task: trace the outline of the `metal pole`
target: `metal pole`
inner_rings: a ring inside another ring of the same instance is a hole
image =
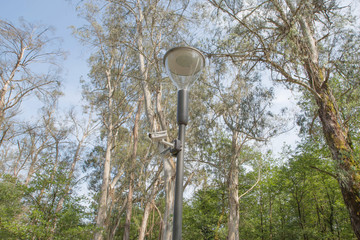
[[[179,125],[179,129],[178,138],[182,145],[181,149],[177,155],[176,171],[175,192],[174,213],[173,226],[173,240],[182,240],[182,218],[183,196],[183,183],[184,161],[185,134],[185,129],[188,122],[188,92],[185,90],[179,90],[178,93],[177,121]]]
[[[179,127],[179,138],[182,144],[182,149],[177,155],[176,172],[175,193],[174,213],[173,230],[173,240],[181,240],[182,232],[182,218],[183,196],[183,183],[184,161],[184,149],[185,133],[185,129],[186,125],[182,124]]]

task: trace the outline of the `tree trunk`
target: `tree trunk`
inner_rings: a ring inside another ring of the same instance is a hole
[[[104,231],[107,227],[106,224],[108,200],[108,193],[110,180],[111,166],[112,152],[114,131],[114,127],[112,117],[113,102],[112,98],[114,90],[111,84],[111,76],[110,69],[112,65],[112,61],[110,60],[109,68],[106,71],[107,78],[108,98],[108,111],[109,111],[105,125],[107,129],[107,138],[106,151],[103,168],[103,175],[101,188],[100,193],[99,205],[96,220],[96,226],[98,229],[94,236],[94,240],[102,240]]]
[[[139,236],[138,240],[144,240],[145,238],[146,232],[146,228],[147,224],[151,209],[151,207],[153,203],[151,202],[147,202],[145,207],[142,222],[140,227]]]
[[[305,229],[306,231],[305,220],[305,216],[303,214],[303,210],[301,202],[302,201],[301,199],[299,200],[297,195],[295,195],[295,198],[297,206],[297,210],[299,222],[299,224],[303,233],[303,239],[306,240],[308,239],[307,235]]]
[[[130,166],[130,173],[129,190],[127,203],[127,207],[125,224],[124,231],[123,240],[128,240],[130,236],[130,229],[132,210],[133,192],[134,172],[134,168],[136,160],[137,152],[138,139],[138,135],[139,123],[142,105],[142,97],[138,102],[138,107],[135,118],[133,130],[133,147]]]
[[[238,168],[239,168],[237,149],[237,139],[238,133],[234,131],[232,139],[232,153],[233,151],[229,172],[229,180],[228,184],[229,190],[229,211],[228,234],[228,240],[239,240],[239,218],[240,220],[239,211],[239,192],[238,188],[239,180],[239,175],[238,177],[239,172]]]
[[[123,240],[128,240],[130,236],[130,230],[131,220],[132,210],[133,192],[133,181],[134,175],[135,174],[131,173],[130,179],[128,196],[127,203],[126,215],[125,222],[123,238]]]
[[[170,162],[173,159],[170,159],[163,157],[164,163],[164,171],[165,193],[165,210],[163,218],[162,236],[162,240],[170,240],[172,237],[172,225],[173,221],[172,217],[174,210],[175,185],[174,179],[175,173],[174,168]]]
[[[155,194],[156,194],[159,181],[159,179],[158,177],[155,181],[155,182],[153,185],[151,194],[149,200],[146,204],[143,217],[142,222],[140,227],[139,236],[138,240],[144,240],[145,238],[148,219],[150,215],[151,207],[154,203]]]
[[[271,192],[269,192],[269,231],[270,237],[269,235],[269,240],[272,240],[273,238],[273,233],[272,218],[272,207],[273,201]]]
[[[32,176],[35,171],[35,164],[37,159],[32,159],[27,175],[24,185],[27,186],[30,182]]]
[[[239,207],[238,186],[238,171],[234,169],[237,168],[233,166],[230,171],[229,193],[229,213],[228,234],[228,239],[231,240],[238,240],[239,238],[239,218],[240,220],[239,211]]]
[[[260,184],[259,200],[260,210],[260,223],[261,235],[261,239],[263,240],[265,239],[264,232],[264,209],[263,194],[262,189]]]
[[[103,175],[99,202],[99,206],[96,221],[96,227],[100,229],[95,234],[94,240],[102,240],[103,238],[103,233],[106,227],[105,220],[106,222],[107,212],[107,205],[108,191],[110,174],[111,166],[111,151],[112,147],[113,135],[112,131],[109,131],[107,135],[107,142],[105,160],[104,158]]]
[[[0,91],[0,125],[1,127],[4,120],[5,116],[4,117],[5,113],[5,101],[6,93],[7,93],[10,82],[11,81],[6,81],[4,84],[3,88]]]
[[[141,81],[145,104],[145,110],[146,114],[150,127],[151,131],[159,130],[155,112],[153,107],[154,105],[151,99],[151,95],[147,81],[148,81],[148,70],[146,67],[145,62],[143,42],[142,33],[142,22],[144,18],[140,6],[138,6],[139,13],[137,25],[137,30],[139,35],[137,41],[139,52],[140,71],[142,76],[142,81]],[[164,168],[165,194],[165,211],[163,219],[162,240],[170,240],[172,235],[172,219],[171,215],[173,214],[174,196],[175,185],[174,181],[175,169],[173,161],[171,158],[166,158],[165,156],[161,156],[163,160]],[[165,123],[165,120],[161,118],[161,122]],[[156,104],[160,104],[159,102]]]
[[[0,91],[0,126],[2,126],[2,124],[5,118],[5,105],[6,105],[5,101],[6,95],[9,90],[10,82],[12,82],[16,72],[18,69],[24,56],[25,50],[26,50],[26,46],[22,46],[22,47],[17,54],[17,59],[16,63],[13,68],[8,79],[5,82],[4,76],[2,71],[1,74],[1,78],[3,81],[3,86],[1,90]]]
[[[109,234],[108,240],[113,240],[115,237],[115,235],[120,224],[120,220],[121,222],[123,212],[124,212],[127,205],[127,200],[126,198],[122,204],[120,204],[121,208],[117,213],[117,218],[114,225]]]
[[[304,64],[309,78],[309,83],[315,90],[318,95],[316,98],[316,102],[318,106],[318,112],[327,144],[331,152],[333,160],[334,160],[337,166],[337,179],[339,183],[345,204],[349,212],[353,230],[358,239],[360,239],[360,167],[357,159],[355,159],[350,136],[347,128],[342,121],[338,109],[336,101],[323,75],[323,72],[316,60],[315,62],[310,59]]]
[[[337,179],[340,186],[344,201],[350,215],[351,224],[354,232],[358,239],[360,239],[360,167],[358,161],[355,157],[353,151],[350,137],[346,129],[339,120],[341,119],[338,113],[334,98],[331,93],[326,84],[323,84],[320,94],[321,98],[317,100],[319,116],[322,123],[324,134],[332,155],[332,157],[335,161],[337,165]]]
[[[317,92],[316,101],[319,108],[318,112],[327,144],[331,152],[333,159],[337,165],[337,176],[345,204],[349,212],[352,227],[354,232],[358,239],[360,239],[360,169],[359,160],[355,158],[350,136],[348,132],[348,128],[345,126],[339,113],[336,100],[333,95],[322,70],[318,62],[318,56],[319,56],[315,39],[308,22],[303,15],[299,20],[305,45],[303,51],[308,53],[309,57],[304,60],[304,66],[309,79],[309,85]]]

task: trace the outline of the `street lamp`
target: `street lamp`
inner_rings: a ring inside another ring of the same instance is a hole
[[[191,86],[199,77],[205,64],[205,56],[198,50],[191,47],[176,47],[169,50],[164,56],[164,63],[166,71],[172,81],[178,90],[177,122],[179,126],[178,139],[175,145],[180,145],[180,148],[176,147],[179,151],[177,153],[176,173],[175,190],[174,216],[173,223],[173,240],[180,240],[182,233],[182,214],[183,192],[184,153],[185,141],[185,128],[188,123],[188,91]]]

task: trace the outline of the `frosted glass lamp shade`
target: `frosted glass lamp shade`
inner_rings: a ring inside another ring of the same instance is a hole
[[[170,49],[165,55],[164,58],[164,63],[166,71],[170,78],[179,90],[183,89],[187,90],[199,77],[205,64],[205,58],[202,53],[198,50],[194,48],[188,47],[178,47]]]

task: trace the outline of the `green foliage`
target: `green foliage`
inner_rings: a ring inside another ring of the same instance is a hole
[[[227,209],[226,204],[227,198],[224,189],[214,188],[209,188],[207,189],[201,189],[194,195],[193,199],[184,206],[183,235],[183,239],[196,240],[225,239],[227,232],[226,228],[227,216]]]
[[[321,148],[320,142],[310,140],[300,145],[296,150],[285,153],[290,158],[286,164],[280,166],[273,158],[263,162],[261,183],[252,191],[240,199],[240,223],[239,227],[240,239],[355,239],[344,202],[337,181],[334,177],[335,169],[327,151]],[[220,188],[215,185],[207,186],[198,190],[191,199],[184,205],[184,239],[226,239],[228,206],[227,205],[227,192],[225,188]],[[252,171],[244,171],[239,176],[239,194],[252,185],[248,180],[256,178],[256,169]]]
[[[47,201],[40,201],[39,193],[43,188],[44,184],[49,184],[49,181],[44,181],[45,178],[39,178],[38,184],[33,184],[27,187],[18,182],[18,180],[8,175],[1,176],[0,189],[0,239],[47,239],[51,238],[56,239],[88,239],[88,236],[94,231],[94,227],[85,220],[90,217],[85,206],[80,205],[86,201],[84,199],[76,197],[70,197],[66,198],[63,209],[59,212],[55,213],[55,206],[50,204],[54,199],[47,198]],[[55,221],[57,228],[52,231]]]
[[[18,216],[22,211],[22,205],[21,201],[23,194],[22,187],[18,185],[15,178],[8,175],[2,175],[0,178],[0,239],[11,239],[11,233],[17,231],[15,223]],[[11,223],[15,220],[14,224]]]
[[[89,221],[93,215],[88,213],[87,207],[78,203],[84,202],[84,198],[75,198],[70,200],[71,202],[66,203],[63,210],[60,215],[55,236],[55,239],[89,239],[89,236],[92,235],[95,229],[93,225]]]

